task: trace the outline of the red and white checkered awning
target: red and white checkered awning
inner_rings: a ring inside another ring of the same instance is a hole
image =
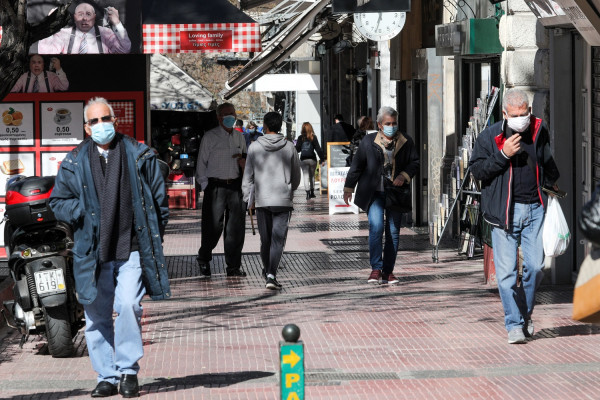
[[[212,23],[208,24],[143,24],[143,53],[201,53],[224,52],[260,52],[262,48],[259,23]]]

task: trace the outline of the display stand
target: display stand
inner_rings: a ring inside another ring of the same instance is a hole
[[[465,229],[462,228],[458,246],[458,254],[466,254],[469,259],[473,256],[475,243],[477,238],[481,244],[481,233],[479,228],[480,216],[480,211],[479,202],[477,201],[474,203],[464,205],[461,221]],[[466,171],[465,175],[467,178],[463,179],[455,198],[453,200],[448,213],[448,217],[442,225],[440,234],[438,235],[432,250],[432,258],[435,263],[439,261],[438,253],[440,243],[447,229],[448,225],[452,220],[452,216],[457,206],[460,208],[460,204],[463,194],[480,197],[481,191],[465,190],[465,184],[468,182],[477,185],[477,181],[470,175],[470,166]]]
[[[491,87],[488,93],[482,93],[470,119],[465,133],[462,138],[462,145],[458,149],[458,153],[450,169],[445,192],[440,196],[439,203],[433,204],[433,218],[430,222],[430,242],[432,246],[432,256],[434,263],[439,261],[438,255],[439,247],[444,234],[448,230],[448,225],[454,223],[453,216],[457,215],[458,219],[456,226],[458,237],[458,254],[464,254],[469,258],[473,258],[476,243],[483,247],[480,204],[481,198],[479,183],[471,174],[469,162],[478,134],[487,127],[497,100],[499,91],[497,87]]]

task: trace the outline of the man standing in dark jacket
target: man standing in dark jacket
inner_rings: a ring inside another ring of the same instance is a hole
[[[155,154],[151,149],[132,138],[115,132],[117,122],[112,108],[104,98],[92,98],[84,109],[85,131],[89,136],[75,149],[68,154],[61,164],[50,199],[50,205],[57,219],[69,223],[74,229],[73,265],[78,299],[84,306],[86,323],[85,338],[92,366],[98,374],[98,383],[91,397],[108,397],[119,393],[124,397],[137,397],[139,393],[138,379],[139,361],[143,355],[140,321],[142,314],[141,300],[146,292],[154,299],[170,298],[170,292],[162,246],[162,238],[169,214],[164,180]],[[113,323],[113,310],[118,315]]]
[[[469,164],[471,172],[476,179],[481,180],[482,194],[481,204],[483,217],[492,225],[492,240],[497,282],[505,316],[504,320],[508,335],[508,344],[524,343],[527,336],[533,336],[534,328],[531,317],[535,302],[535,293],[543,277],[544,255],[542,239],[542,230],[547,202],[547,195],[541,188],[555,185],[559,173],[550,151],[549,134],[541,119],[532,116],[527,93],[517,89],[506,91],[503,101],[503,120],[484,130],[477,138]],[[517,281],[518,276],[517,250],[520,242],[524,259],[522,281]]]
[[[334,123],[330,129],[329,136],[327,142],[350,142],[355,132],[355,129],[349,124],[345,122],[342,114],[337,114],[334,118]]]
[[[372,270],[367,283],[378,283],[380,279],[383,284],[395,284],[399,282],[393,273],[399,244],[399,236],[402,213],[410,211],[410,182],[418,170],[419,166],[418,154],[411,138],[398,132],[398,112],[390,107],[381,107],[377,117],[379,132],[366,135],[360,143],[358,151],[354,157],[344,185],[344,202],[348,204],[357,185],[354,203],[367,212],[369,225],[369,248],[370,262]],[[401,191],[408,193],[406,204],[401,204],[390,201],[392,197],[387,195]],[[383,245],[383,234],[385,230],[385,249]]]

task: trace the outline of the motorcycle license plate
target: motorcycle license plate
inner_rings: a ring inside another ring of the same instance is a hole
[[[62,269],[49,269],[51,270],[46,270],[35,272],[34,275],[38,294],[42,295],[47,293],[62,292],[66,291],[66,288]]]

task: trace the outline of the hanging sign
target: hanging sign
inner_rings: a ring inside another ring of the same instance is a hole
[[[232,50],[232,38],[233,34],[232,30],[182,30],[180,33],[180,49],[188,51],[219,50]]]

